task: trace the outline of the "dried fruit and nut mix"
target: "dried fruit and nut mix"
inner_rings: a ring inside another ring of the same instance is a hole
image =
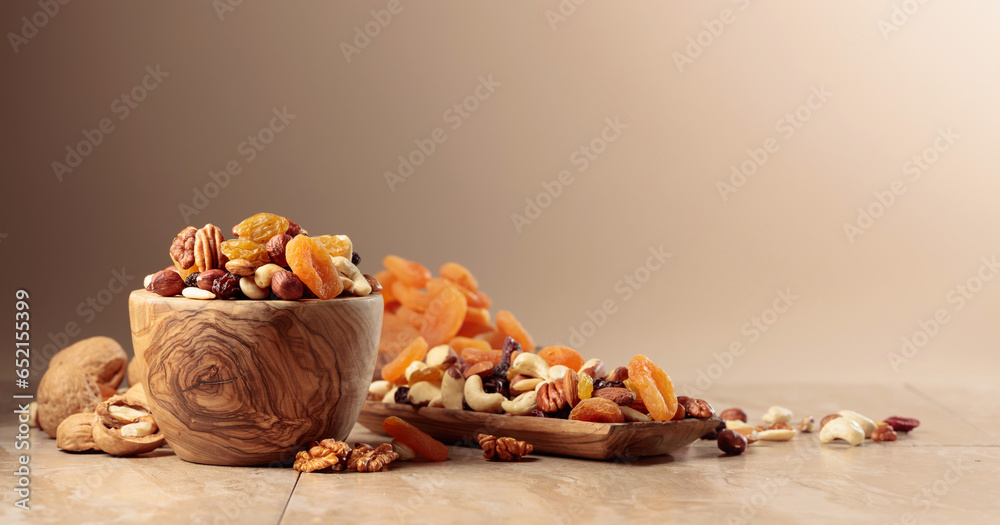
[[[342,295],[362,296],[381,291],[381,286],[375,277],[362,274],[357,267],[361,260],[347,235],[324,235],[312,237],[301,226],[286,218],[270,213],[259,213],[244,220],[231,229],[235,239],[225,240],[221,229],[209,223],[201,228],[187,227],[175,237],[170,247],[171,267],[146,277],[145,288],[162,296],[182,295],[194,299],[269,299],[297,300],[304,298],[331,299]]]

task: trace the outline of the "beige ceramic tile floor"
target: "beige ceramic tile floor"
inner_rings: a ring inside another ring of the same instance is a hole
[[[475,449],[451,448],[451,460],[442,464],[418,462],[395,463],[390,473],[300,474],[289,469],[211,467],[183,462],[166,448],[139,458],[114,458],[100,454],[68,454],[55,449],[54,441],[36,433],[31,440],[31,511],[13,508],[14,494],[4,488],[1,523],[203,523],[445,523],[644,523],[671,520],[686,523],[762,523],[839,522],[868,523],[990,523],[1000,519],[997,473],[1000,468],[1000,405],[995,387],[949,387],[809,385],[720,386],[705,395],[719,409],[739,405],[756,421],[771,403],[790,407],[798,414],[820,416],[840,408],[851,408],[875,418],[899,415],[920,417],[923,426],[893,444],[866,443],[862,446],[820,445],[815,434],[802,434],[790,443],[758,443],[740,457],[721,457],[713,442],[699,441],[676,454],[627,462],[599,462],[535,455],[518,464],[487,463]],[[0,465],[5,473],[14,470],[13,424],[1,425]],[[378,441],[382,439],[357,426],[350,441]]]

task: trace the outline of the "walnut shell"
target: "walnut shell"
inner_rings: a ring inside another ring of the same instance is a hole
[[[67,362],[78,365],[87,373],[93,376],[99,384],[108,387],[112,390],[117,389],[125,375],[127,362],[127,354],[113,338],[99,336],[81,340],[57,353],[50,362],[49,367],[51,368]]]
[[[141,383],[136,383],[129,388],[123,395],[130,398],[134,398],[140,401],[141,403],[146,404],[148,403],[146,395],[145,389]]]
[[[93,433],[94,413],[78,413],[65,418],[57,427],[56,446],[61,449],[69,451],[79,452],[100,450],[93,438]]]
[[[150,409],[144,397],[140,398],[124,394],[114,396],[98,405],[95,411],[93,427],[93,438],[98,447],[105,452],[113,455],[124,456],[136,455],[152,451],[162,446],[165,442],[165,438],[161,430],[157,429],[151,435],[140,437],[124,437],[121,432],[121,423],[110,414],[109,407],[113,405],[126,406],[149,413]]]
[[[57,437],[57,429],[60,423],[69,416],[82,412],[93,412],[102,401],[101,390],[94,377],[88,374],[78,365],[69,362],[50,367],[42,378],[37,391],[38,407],[38,422],[40,427],[53,438]]]

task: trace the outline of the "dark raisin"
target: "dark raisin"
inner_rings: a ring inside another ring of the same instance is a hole
[[[357,253],[359,252],[353,251],[352,254],[351,260],[352,262],[355,266],[359,265],[361,261],[361,256]]]
[[[538,409],[534,409],[528,414],[531,416],[536,417],[540,417],[544,418],[547,417],[546,413]]]
[[[506,374],[511,364],[512,354],[516,351],[521,351],[521,346],[517,341],[510,337],[507,337],[503,344],[501,360],[499,364],[495,368],[493,374],[500,377],[506,377]]]
[[[484,382],[483,388],[486,393],[500,393],[506,398],[510,399],[509,386],[509,381],[496,375],[494,375],[487,378]]]
[[[197,287],[197,280],[200,275],[200,272],[194,272],[188,276],[185,280],[185,287]]]
[[[409,404],[408,399],[409,386],[401,386],[396,389],[394,396],[395,403],[400,404]]]
[[[609,381],[602,379],[595,378],[593,381],[593,390],[599,390],[605,388],[625,388],[625,385],[623,381]]]
[[[217,278],[212,283],[211,290],[219,299],[229,299],[234,297],[240,292],[239,279],[231,273],[227,272]]]

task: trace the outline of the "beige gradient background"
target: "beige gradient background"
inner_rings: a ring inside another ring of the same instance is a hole
[[[563,342],[608,300],[618,308],[584,343],[582,352],[618,364],[641,352],[661,363],[681,386],[696,386],[701,372],[723,381],[986,382],[998,374],[1000,280],[986,281],[961,309],[948,296],[1000,250],[997,204],[1000,131],[1000,10],[994,2],[927,2],[885,38],[880,28],[904,2],[586,2],[553,27],[546,12],[558,12],[559,2],[403,2],[401,10],[348,64],[341,49],[387,2],[244,2],[220,18],[209,2],[72,2],[17,51],[0,45],[3,116],[0,149],[3,177],[0,236],[5,317],[13,318],[14,289],[29,289],[37,369],[44,366],[43,346],[74,321],[86,336],[106,334],[128,344],[127,293],[110,294],[110,304],[91,318],[77,306],[107,287],[113,270],[124,268],[138,288],[144,275],[165,266],[170,238],[187,223],[178,209],[233,159],[242,170],[190,223],[230,226],[251,213],[266,210],[288,215],[315,233],[347,233],[354,239],[366,272],[375,273],[384,254],[397,253],[435,267],[452,259],[473,269],[498,308],[513,310],[540,343]],[[106,116],[116,129],[61,183],[50,166]],[[448,137],[413,174],[391,192],[384,175],[437,127]],[[520,234],[511,218],[565,169],[576,179]],[[273,108],[285,108],[296,116],[251,163],[237,150],[239,143],[268,124]],[[907,188],[853,244],[843,229],[898,178]],[[716,184],[771,138],[780,148],[725,201]],[[897,372],[887,357],[941,308],[950,319]],[[170,73],[123,121],[110,104],[142,81],[147,65]],[[606,118],[618,119],[628,127],[582,172],[573,152],[600,136]],[[959,136],[915,182],[904,171],[906,162],[932,145],[941,127]],[[615,283],[644,265],[651,247],[673,254],[627,301]],[[778,288],[799,296],[754,342],[741,328],[773,303]],[[444,112],[474,93],[481,75],[500,84],[456,130]],[[674,60],[727,8],[731,22],[681,72]],[[807,102],[814,86],[831,94],[788,139],[777,122]],[[0,27],[17,32],[38,4],[7,2]],[[3,390],[12,388],[11,359],[4,359]],[[746,350],[731,362],[724,354],[735,340]]]

